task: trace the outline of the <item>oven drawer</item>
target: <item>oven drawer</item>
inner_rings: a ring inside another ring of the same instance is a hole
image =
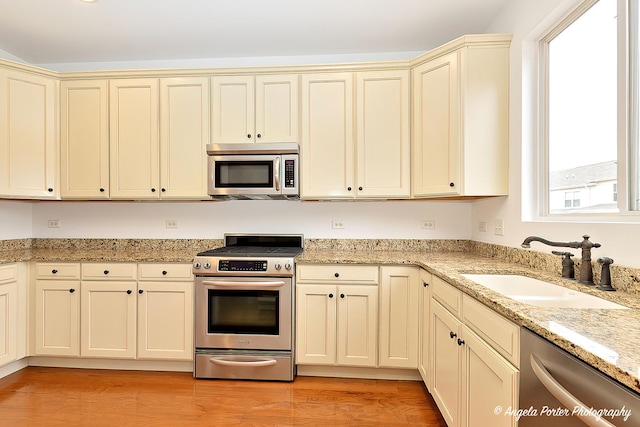
[[[295,374],[295,367],[293,363],[291,352],[232,351],[216,350],[204,350],[196,349],[194,377],[198,378],[221,379],[238,379],[261,380],[293,381]]]

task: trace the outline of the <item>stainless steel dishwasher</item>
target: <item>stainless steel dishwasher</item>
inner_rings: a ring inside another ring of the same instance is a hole
[[[546,340],[522,327],[521,332],[520,397],[519,426],[569,427],[574,426],[640,426],[640,395],[608,377]]]

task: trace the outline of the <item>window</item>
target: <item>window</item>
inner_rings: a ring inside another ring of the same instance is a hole
[[[638,147],[638,21],[638,0],[586,0],[566,18],[547,33],[540,42],[542,103],[541,118],[544,162],[541,162],[544,178],[541,205],[542,214],[556,217],[568,214],[607,215],[640,210],[640,151]]]
[[[580,191],[567,191],[569,192],[565,192],[565,202],[564,207],[567,208],[573,208],[580,207]]]

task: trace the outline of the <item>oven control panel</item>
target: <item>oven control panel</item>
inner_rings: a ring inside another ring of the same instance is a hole
[[[265,260],[220,260],[218,263],[218,271],[222,271],[226,272],[230,271],[245,272],[267,272],[268,262]]]

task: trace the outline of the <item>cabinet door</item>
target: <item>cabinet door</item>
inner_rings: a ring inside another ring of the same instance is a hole
[[[160,80],[160,198],[165,199],[179,199],[183,198],[200,199],[207,198],[207,164],[206,145],[209,141],[209,83],[207,78],[201,77],[191,77],[189,78],[168,78]]]
[[[254,76],[217,76],[212,78],[212,114],[211,122],[213,143],[231,143],[254,142],[255,138]]]
[[[463,362],[464,382],[462,386],[463,393],[462,400],[462,410],[461,426],[489,425],[494,426],[515,427],[517,423],[516,418],[512,416],[494,415],[494,408],[499,406],[503,408],[516,408],[518,404],[519,371],[510,364],[469,329],[465,325],[463,329],[464,339]]]
[[[0,69],[0,195],[6,197],[48,199],[56,197],[57,171],[58,164],[56,143],[55,102],[56,83],[53,79],[13,70]]]
[[[306,199],[323,198],[353,198],[355,194],[354,183],[354,146],[353,123],[353,75],[349,73],[302,74],[301,139],[302,181],[301,197]]]
[[[431,393],[444,419],[449,427],[455,427],[460,425],[460,392],[461,366],[460,347],[457,342],[461,332],[461,324],[455,317],[436,301],[431,299],[431,337],[430,341],[431,363]]]
[[[336,363],[336,309],[337,287],[333,285],[299,285],[295,288],[297,293],[296,300],[296,362],[302,364],[316,364],[331,365]]]
[[[429,352],[430,321],[431,313],[430,307],[431,291],[430,283],[432,278],[431,274],[421,268],[420,273],[420,289],[421,295],[420,299],[419,344],[419,352],[418,369],[423,380],[429,390],[431,387],[430,375]]]
[[[18,308],[17,303],[18,299],[17,284],[12,282],[0,286],[0,366],[7,364],[16,360],[17,353]]]
[[[193,282],[139,282],[138,299],[138,342],[137,351],[138,359],[160,359],[193,360]]]
[[[381,270],[380,297],[380,367],[418,368],[419,299],[419,270],[414,267],[405,267],[383,266]]]
[[[462,186],[460,179],[460,141],[459,118],[460,113],[459,84],[459,52],[454,52],[417,67],[413,71],[414,94],[413,139],[413,196],[455,195],[460,193]]]
[[[137,289],[136,282],[124,282],[112,281],[106,282],[94,281],[83,281],[81,285],[81,357],[88,357],[125,358],[132,359],[136,358],[136,295]]]
[[[265,75],[255,77],[255,141],[276,143],[281,142],[299,142],[298,123],[298,75]]]
[[[109,151],[108,128],[108,84],[106,80],[83,80],[81,81],[62,81],[60,87],[61,152],[60,157],[61,176],[60,191],[62,199],[109,199]]]
[[[377,366],[378,338],[378,286],[340,285],[338,289],[338,297],[337,360],[337,365],[364,366],[373,367]]]
[[[376,197],[410,197],[410,130],[409,71],[401,70],[399,71],[364,72],[356,74],[357,166],[357,196]]]
[[[159,111],[158,100],[158,79],[122,79],[110,81],[110,158],[111,198],[122,199],[158,199],[160,193],[159,189],[158,120]]]
[[[35,355],[61,356],[80,356],[80,281],[37,280],[35,287]]]

